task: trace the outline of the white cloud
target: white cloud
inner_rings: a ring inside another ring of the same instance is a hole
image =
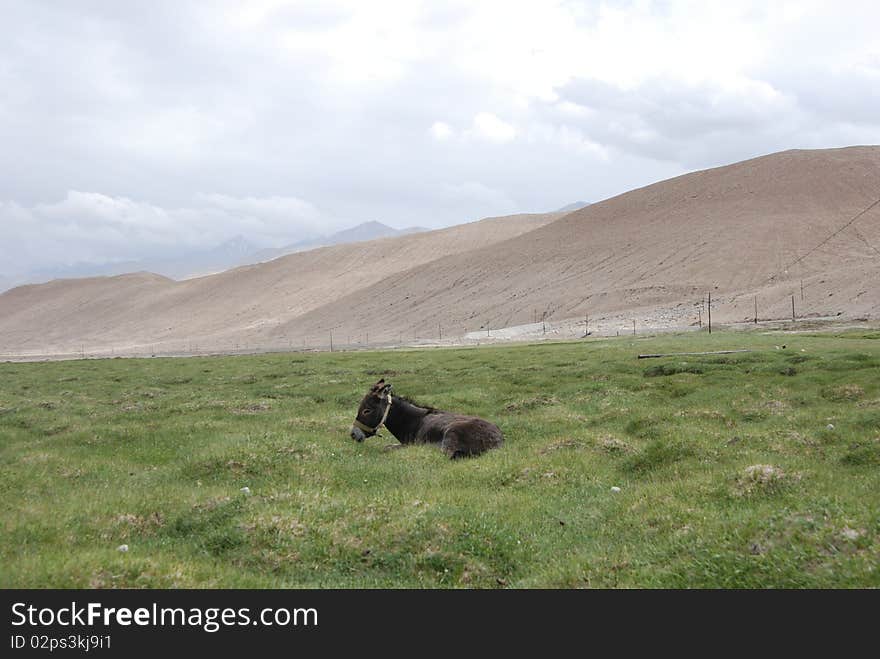
[[[509,142],[515,138],[517,134],[517,129],[512,125],[502,120],[492,113],[484,112],[480,112],[474,116],[472,128],[470,134],[475,136],[492,142],[501,143]]]
[[[278,29],[277,41],[283,54],[295,61],[305,58],[313,58],[327,65],[327,75],[333,82],[354,85],[387,85],[399,80],[431,47],[429,35],[415,28],[419,17],[419,4],[406,1],[388,1],[375,3],[329,2],[320,9],[315,5],[305,11],[298,11],[295,3],[288,4],[296,19],[282,22]],[[325,17],[329,7],[336,7],[335,20],[321,20],[322,13]],[[283,20],[284,12],[275,11]],[[317,26],[313,19],[319,17]]]
[[[610,158],[610,150],[606,147],[590,138],[577,124],[565,123],[553,123],[535,120],[530,127],[525,137],[526,143],[541,145],[553,145],[566,151],[586,155],[606,161]],[[564,111],[569,111],[567,107]]]
[[[430,129],[431,136],[438,141],[445,141],[452,137],[454,133],[451,127],[445,122],[438,121],[433,123]]]
[[[196,200],[225,211],[234,216],[256,218],[263,222],[270,223],[274,226],[281,226],[288,230],[305,225],[315,226],[324,221],[316,207],[310,203],[301,199],[293,197],[278,197],[258,198],[252,197],[238,198],[227,195],[214,193],[197,195]]]
[[[237,198],[216,194],[198,195],[192,206],[168,208],[123,197],[114,197],[92,192],[69,191],[63,200],[26,207],[12,202],[0,202],[0,223],[5,239],[0,247],[0,258],[7,272],[32,270],[52,264],[82,262],[113,262],[171,253],[186,248],[213,246],[240,234],[256,244],[274,245],[316,235],[328,229],[328,220],[311,203],[295,198]]]
[[[461,207],[467,207],[479,209],[477,215],[468,219],[490,215],[500,215],[514,213],[517,209],[517,204],[504,192],[474,181],[466,181],[461,183],[443,183],[437,186],[437,196],[440,203]]]

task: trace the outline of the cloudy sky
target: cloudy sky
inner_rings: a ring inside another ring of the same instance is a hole
[[[374,219],[395,226],[444,226],[491,215],[551,210],[578,199],[596,201],[663,178],[789,148],[813,148],[880,143],[880,4],[852,1],[475,2],[196,1],[0,0],[0,275],[74,261],[124,260],[219,243],[240,233],[260,245],[278,245]]]

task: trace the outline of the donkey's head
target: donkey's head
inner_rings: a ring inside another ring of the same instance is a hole
[[[391,391],[392,385],[381,379],[372,386],[361,402],[354,422],[350,432],[351,438],[358,442],[375,435],[386,419],[392,403]]]

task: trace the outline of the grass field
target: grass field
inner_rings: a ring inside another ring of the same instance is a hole
[[[724,333],[468,349],[0,364],[0,455],[3,541],[0,545],[0,587],[880,587],[880,333],[862,332],[839,335],[775,335]],[[350,421],[367,387],[384,375],[400,394],[444,409],[481,415],[498,423],[506,435],[506,446],[478,458],[450,462],[432,445],[385,452],[390,436],[356,444],[347,437]],[[637,353],[728,349],[753,348],[751,353],[638,360]]]

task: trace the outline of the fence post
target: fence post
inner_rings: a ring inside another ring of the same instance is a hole
[[[711,306],[711,292],[709,292],[708,297],[708,306],[707,304],[708,312],[708,333],[711,334],[712,332]]]

